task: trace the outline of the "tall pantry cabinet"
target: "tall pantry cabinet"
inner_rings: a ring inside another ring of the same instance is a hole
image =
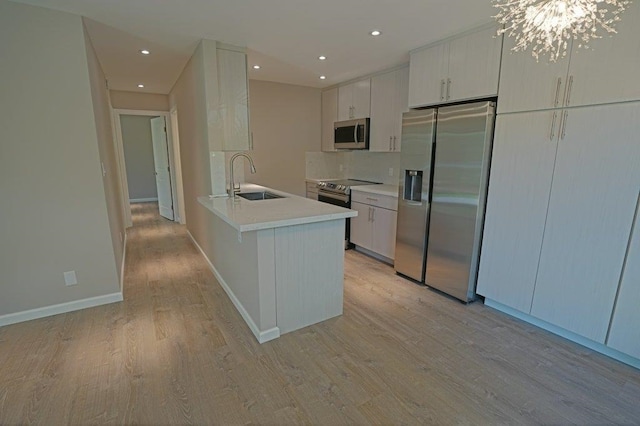
[[[588,51],[574,47],[567,57],[557,63],[537,62],[526,53],[508,53],[509,40],[505,40],[485,227],[477,288],[478,294],[485,296],[488,304],[501,305],[640,359],[640,335],[637,325],[640,321],[640,244],[636,221],[640,192],[640,87],[629,73],[640,68],[640,26],[634,25],[640,17],[640,5],[633,4],[625,14],[615,37],[596,40]]]

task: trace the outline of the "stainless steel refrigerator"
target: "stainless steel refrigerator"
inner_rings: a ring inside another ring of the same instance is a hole
[[[404,114],[401,144],[401,176],[400,180],[395,266],[397,272],[466,302],[474,299],[485,207],[491,149],[495,116],[495,104],[491,102],[476,102],[452,106],[412,111]]]

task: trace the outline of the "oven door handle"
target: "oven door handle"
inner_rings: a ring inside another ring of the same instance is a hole
[[[347,195],[339,194],[319,189],[318,192],[318,197],[320,200],[320,197],[325,197],[333,199],[338,200],[344,203],[349,203],[350,199],[351,198]]]

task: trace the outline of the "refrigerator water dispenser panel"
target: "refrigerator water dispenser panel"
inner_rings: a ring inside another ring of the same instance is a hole
[[[404,189],[404,193],[403,197],[405,201],[422,202],[422,186],[423,170],[405,170]]]

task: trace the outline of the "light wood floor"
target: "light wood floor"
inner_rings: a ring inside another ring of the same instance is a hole
[[[128,240],[124,302],[0,328],[0,424],[248,424],[609,424],[640,424],[640,371],[496,312],[478,303],[466,306],[396,276],[391,268],[353,251],[346,252],[345,315],[259,345],[187,237],[185,228],[158,217],[155,204],[137,204]]]

